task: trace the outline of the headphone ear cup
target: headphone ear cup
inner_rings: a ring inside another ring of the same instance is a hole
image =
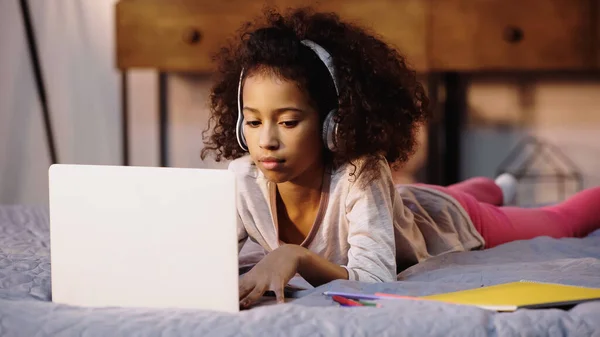
[[[243,117],[240,116],[237,123],[236,130],[236,135],[239,146],[245,151],[248,151],[247,144],[244,133],[243,124],[244,126],[244,121]]]
[[[334,109],[329,112],[324,121],[322,131],[322,138],[325,145],[331,152],[335,152],[337,149],[337,140],[338,142],[337,135],[338,123],[334,119],[338,109]]]
[[[238,113],[235,132],[236,132],[236,136],[238,143],[240,147],[243,151],[248,151],[247,143],[245,137],[243,128],[244,124],[244,119],[242,111],[242,87],[243,81],[244,69],[241,70],[238,86],[237,105],[238,109]]]

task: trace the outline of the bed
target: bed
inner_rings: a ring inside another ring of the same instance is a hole
[[[576,285],[600,287],[600,230],[582,239],[553,239],[542,237],[533,240],[509,243],[490,250],[447,254],[412,267],[400,274],[398,283],[368,284],[345,281],[335,281],[318,288],[304,291],[297,299],[282,305],[266,305],[235,314],[224,314],[210,311],[109,308],[95,309],[65,306],[51,302],[48,213],[44,207],[20,206],[0,206],[0,336],[210,336],[271,335],[300,336],[384,336],[388,335],[419,336],[600,336],[600,302],[582,303],[567,311],[555,309],[537,310],[522,310],[512,313],[497,313],[473,307],[413,301],[396,301],[382,308],[366,307],[357,308],[340,307],[321,294],[326,290],[349,291],[371,293],[380,291],[411,295],[423,295],[521,280],[548,281]],[[242,264],[250,263],[263,253],[255,247],[245,247],[240,257]]]

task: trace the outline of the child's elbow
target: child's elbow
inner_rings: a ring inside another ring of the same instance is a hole
[[[392,282],[396,281],[396,275],[391,272],[386,270],[376,271],[371,271],[363,269],[354,268],[349,271],[349,279],[356,281],[370,283],[379,283]]]

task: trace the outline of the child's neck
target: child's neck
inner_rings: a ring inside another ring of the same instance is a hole
[[[297,210],[309,209],[318,207],[321,199],[321,189],[325,167],[320,165],[307,172],[299,179],[277,184],[277,189],[280,197],[288,212],[293,212]]]

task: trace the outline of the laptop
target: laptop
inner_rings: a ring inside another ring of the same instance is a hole
[[[74,165],[56,164],[49,168],[49,187],[52,302],[70,305],[89,307],[130,307],[199,309],[229,312],[239,312],[238,273],[237,218],[235,199],[235,179],[231,171],[219,169],[202,169],[91,165]]]

